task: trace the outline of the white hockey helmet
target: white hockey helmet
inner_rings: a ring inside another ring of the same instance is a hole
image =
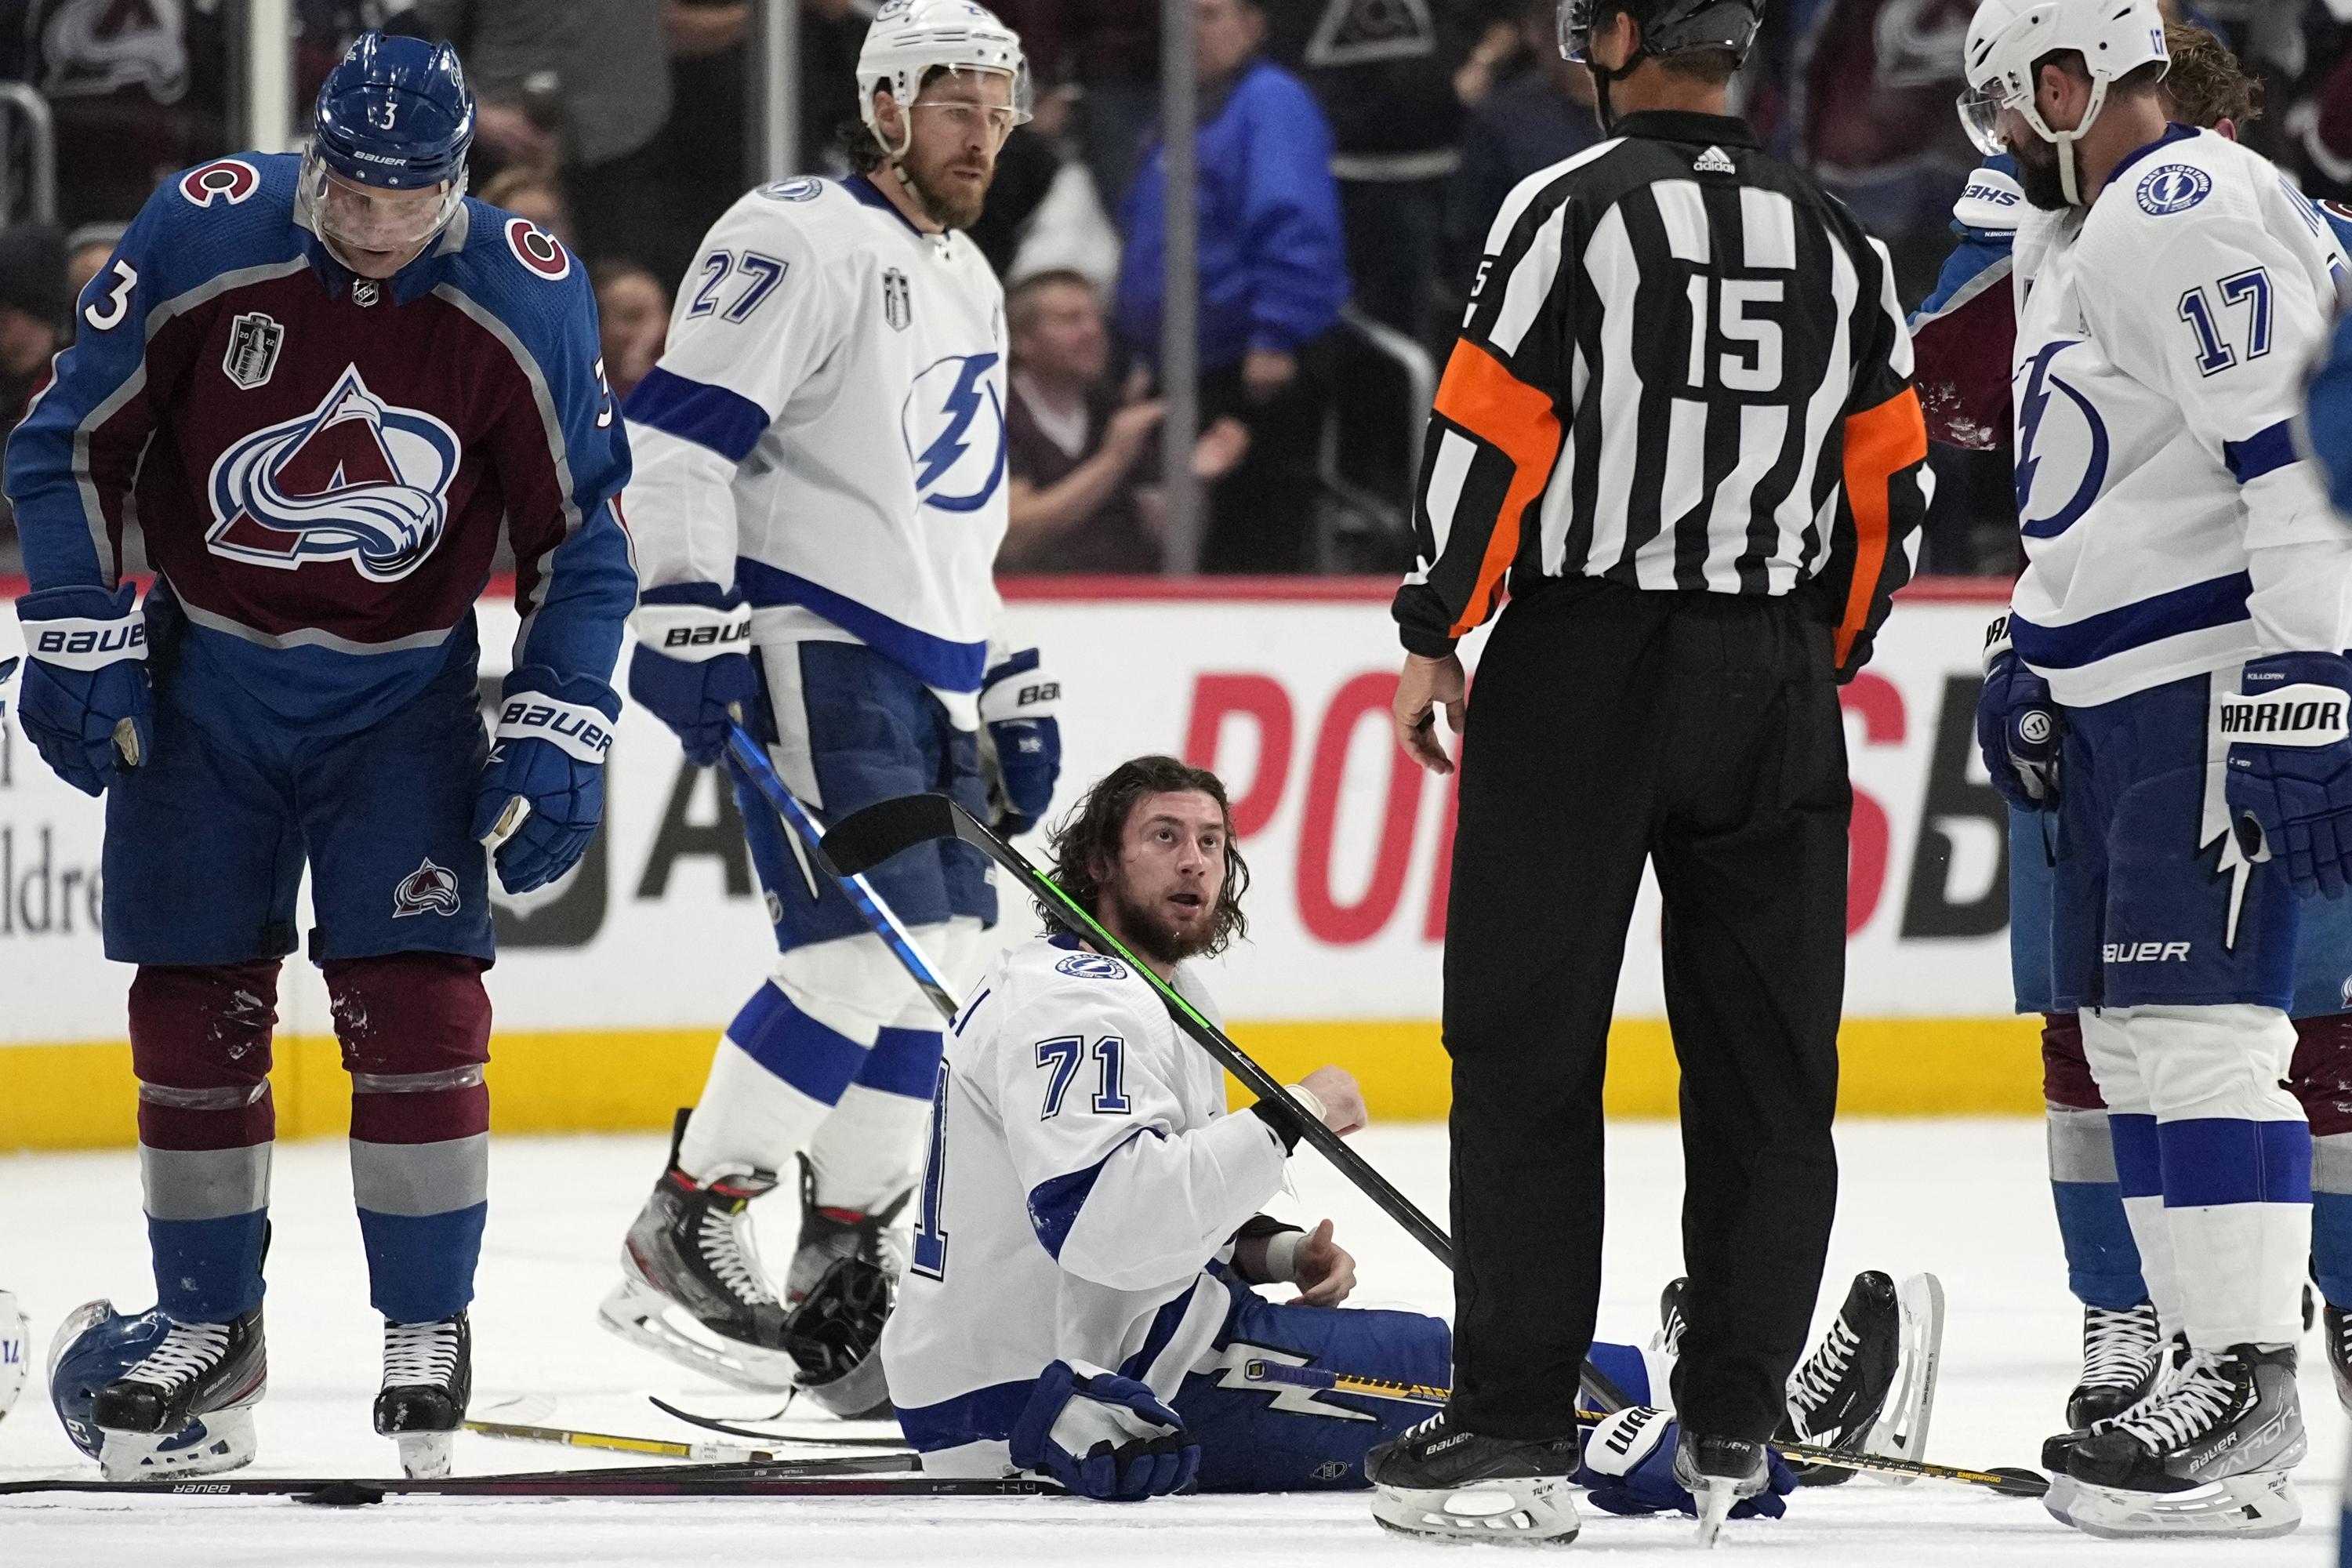
[[[2158,0],[1982,0],[1967,30],[1964,62],[1968,84],[1958,100],[1959,116],[1972,141],[1988,154],[2004,152],[1995,123],[2002,108],[2016,110],[2040,137],[2057,146],[2063,187],[2069,202],[2080,202],[2074,143],[2096,122],[2111,82],[2147,64],[2169,62]],[[2091,82],[2091,97],[2080,124],[2071,131],[2056,131],[2043,121],[2036,102],[2035,62],[2055,51],[2079,52]]]
[[[861,47],[856,69],[862,120],[879,139],[874,95],[886,89],[901,107],[913,105],[926,76],[936,68],[998,73],[1010,78],[1013,125],[1028,121],[1034,100],[1031,79],[1018,36],[988,9],[970,0],[886,0],[877,13]],[[904,151],[904,145],[888,149],[894,157]]]

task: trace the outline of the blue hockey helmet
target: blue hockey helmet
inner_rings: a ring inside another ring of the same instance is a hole
[[[102,1458],[103,1435],[92,1417],[92,1404],[98,1391],[120,1378],[155,1349],[169,1332],[170,1321],[159,1309],[132,1318],[119,1313],[103,1299],[79,1307],[62,1321],[52,1340],[47,1362],[51,1399],[69,1439],[89,1458]]]
[[[331,244],[368,250],[419,249],[453,217],[464,197],[477,110],[457,53],[451,45],[369,32],[358,37],[321,86],[297,194],[297,218]],[[385,203],[371,214],[365,202],[338,204],[353,211],[331,212],[326,198],[329,177],[384,192],[439,191],[443,199],[434,207]]]

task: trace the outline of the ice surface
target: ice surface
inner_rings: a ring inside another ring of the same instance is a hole
[[[273,1500],[0,1499],[0,1564],[414,1564],[425,1563],[722,1564],[1209,1562],[1307,1563],[1424,1559],[1460,1564],[1476,1549],[1400,1542],[1372,1525],[1360,1493],[1307,1498],[1187,1499],[1120,1508],[1047,1499],[520,1501],[394,1500],[375,1509],[327,1512]],[[2036,1121],[1853,1122],[1840,1129],[1844,1191],[1822,1311],[1832,1311],[1854,1270],[1937,1271],[1948,1291],[1949,1319],[1929,1457],[1952,1463],[2031,1465],[2057,1415],[2074,1363],[2078,1311],[2065,1291]],[[761,1405],[629,1348],[593,1325],[622,1233],[661,1164],[662,1142],[649,1136],[499,1141],[476,1325],[477,1405],[523,1393],[551,1397],[562,1425],[683,1437],[692,1435],[645,1404],[646,1393],[748,1415]],[[1719,1561],[1755,1557],[1828,1568],[1990,1562],[2289,1565],[2328,1562],[2346,1435],[2315,1336],[2305,1344],[2304,1404],[2314,1442],[2299,1484],[2307,1522],[2294,1537],[2263,1543],[2105,1543],[2074,1534],[2029,1503],[1929,1481],[1901,1488],[1869,1481],[1798,1493],[1785,1520],[1728,1525]],[[253,1473],[390,1475],[393,1448],[368,1426],[379,1357],[341,1144],[313,1142],[278,1149],[268,1316],[272,1381],[257,1421],[263,1456]],[[0,1279],[33,1315],[36,1352],[66,1310],[96,1295],[133,1311],[151,1303],[135,1156],[123,1152],[0,1158]],[[1680,1151],[1669,1125],[1613,1125],[1603,1334],[1640,1340],[1654,1329],[1658,1289],[1676,1269]],[[1309,1153],[1300,1154],[1295,1216],[1332,1215],[1360,1263],[1361,1303],[1449,1308],[1445,1273]],[[34,1388],[0,1426],[0,1480],[88,1471]],[[1442,1220],[1446,1152],[1442,1128],[1376,1128],[1357,1141],[1367,1155]],[[1653,1556],[1693,1552],[1688,1521],[1591,1516],[1575,1552]],[[459,1439],[461,1473],[614,1462],[568,1450],[471,1436]],[[758,1210],[772,1265],[788,1256],[794,1216],[781,1198]]]

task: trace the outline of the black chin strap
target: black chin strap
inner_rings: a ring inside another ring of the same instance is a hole
[[[1603,136],[1615,134],[1616,116],[1611,102],[1610,88],[1612,83],[1631,75],[1648,56],[1645,47],[1637,47],[1622,66],[1612,70],[1588,61],[1587,68],[1594,82],[1596,116]]]

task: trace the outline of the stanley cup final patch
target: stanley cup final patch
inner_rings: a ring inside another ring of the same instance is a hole
[[[249,312],[234,317],[229,345],[221,366],[226,377],[241,390],[251,391],[267,384],[274,372],[285,334],[281,325],[266,313]]]
[[[457,875],[425,858],[415,870],[404,878],[394,889],[394,919],[430,914],[446,917],[457,915],[461,906]]]

